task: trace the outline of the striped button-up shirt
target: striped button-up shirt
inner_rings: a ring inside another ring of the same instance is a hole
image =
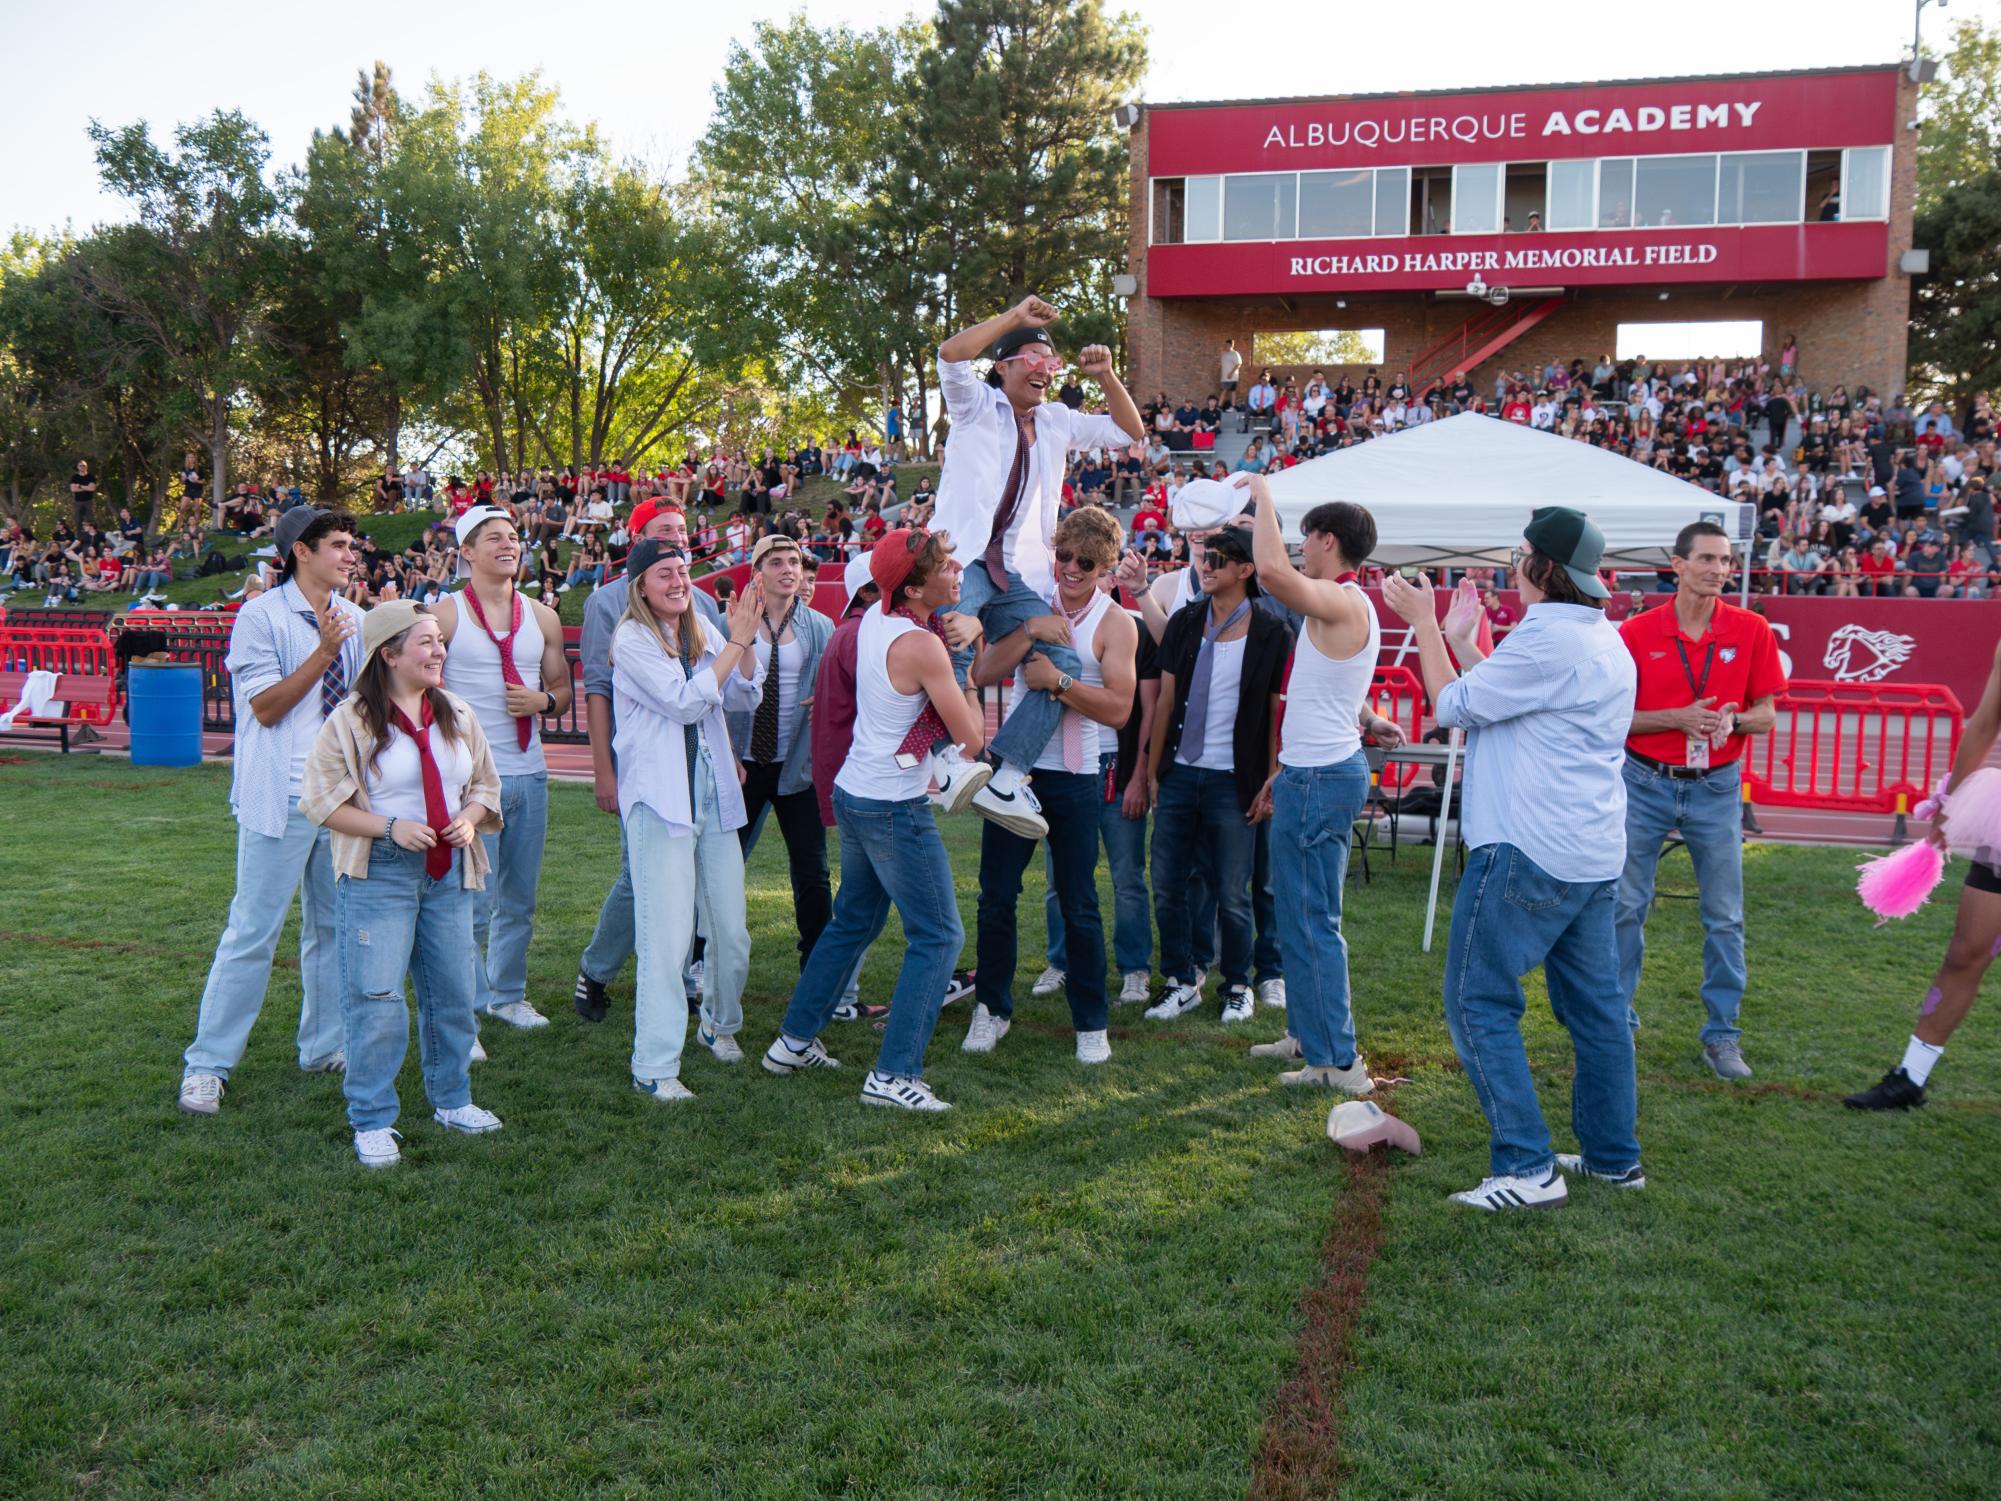
[[[226,662],[231,677],[235,730],[231,806],[242,827],[273,838],[283,837],[306,758],[325,718],[320,686],[315,683],[286,716],[275,725],[262,725],[251,708],[251,700],[299,669],[318,647],[320,634],[312,605],[291,579],[244,604],[233,627]],[[355,628],[343,647],[342,661],[350,689],[362,666],[361,608],[335,595],[328,607],[351,618]]]

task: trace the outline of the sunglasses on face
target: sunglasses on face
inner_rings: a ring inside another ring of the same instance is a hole
[[[1225,566],[1239,565],[1243,561],[1210,548],[1203,555],[1204,566],[1213,571]]]
[[[1098,563],[1097,559],[1082,556],[1065,549],[1054,549],[1053,557],[1059,565],[1068,566],[1074,564],[1081,572],[1090,573],[1097,569]]]
[[[1011,360],[1020,362],[1032,370],[1056,370],[1062,367],[1063,361],[1053,350],[1040,346],[1032,346],[1007,357]]]

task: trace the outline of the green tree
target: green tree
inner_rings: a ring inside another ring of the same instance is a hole
[[[1911,356],[1917,387],[1959,409],[1977,392],[2001,390],[2001,167],[1991,167],[1982,174],[1946,190],[1935,205],[1921,213],[1915,226],[1916,242],[1931,249],[1930,271],[1913,282]]]
[[[1254,345],[1254,358],[1257,365],[1302,365],[1326,367],[1375,365],[1381,362],[1380,348],[1356,330],[1323,330],[1316,331],[1256,334]]]
[[[903,140],[902,158],[913,178],[923,181],[938,228],[931,240],[931,267],[948,286],[949,322],[967,323],[1036,291],[1063,307],[1095,305],[1095,283],[1123,264],[1127,247],[1128,160],[1124,138],[1111,123],[1111,110],[1135,95],[1146,64],[1145,31],[1129,16],[1107,17],[1099,0],[940,0],[933,26],[936,43],[917,62],[916,123]]]
[[[1963,19],[1954,23],[1940,78],[1923,89],[1919,109],[1921,125],[1917,166],[1917,200],[1920,213],[1939,204],[1954,187],[1968,182],[2001,162],[2001,33],[1988,31],[1977,19]]]
[[[169,379],[198,395],[204,416],[200,437],[210,457],[212,503],[218,523],[227,486],[231,409],[253,373],[253,334],[266,311],[277,268],[275,227],[280,199],[263,175],[269,148],[263,132],[239,112],[219,112],[175,130],[175,152],[158,148],[143,121],[115,131],[93,121],[90,129],[104,186],[130,201],[137,222],[96,236],[101,251],[87,262],[87,291],[94,306],[121,320],[162,360]]]

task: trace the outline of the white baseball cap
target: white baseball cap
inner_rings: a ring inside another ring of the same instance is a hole
[[[460,546],[464,547],[473,531],[486,522],[495,519],[505,520],[512,524],[513,518],[510,512],[494,505],[474,505],[462,514],[454,523],[455,537]]]
[[[1175,494],[1171,506],[1173,524],[1181,530],[1199,530],[1220,527],[1243,512],[1250,498],[1242,482],[1246,478],[1238,474],[1225,481],[1203,477],[1188,480]]]
[[[859,554],[845,565],[843,576],[847,604],[851,604],[861,588],[873,582],[868,554]]]

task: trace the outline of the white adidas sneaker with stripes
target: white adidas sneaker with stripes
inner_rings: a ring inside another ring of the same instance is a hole
[[[1502,1212],[1524,1209],[1552,1209],[1567,1205],[1567,1184],[1553,1164],[1544,1179],[1518,1176],[1490,1176],[1474,1189],[1449,1195],[1451,1201],[1487,1212]]]

